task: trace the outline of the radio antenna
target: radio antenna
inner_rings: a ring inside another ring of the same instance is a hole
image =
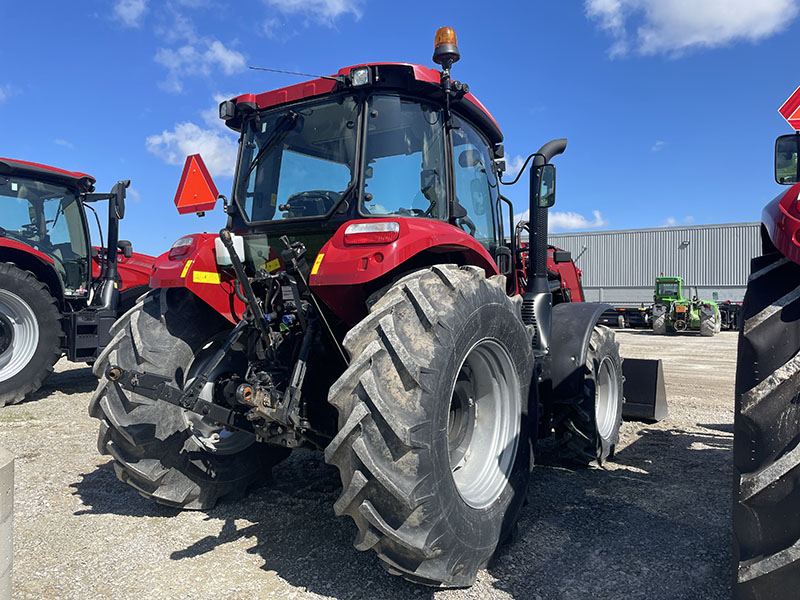
[[[248,68],[252,70],[257,70],[277,73],[294,75],[315,78],[319,78],[337,81],[341,78],[334,76],[328,76],[311,74],[277,69],[251,66]]]

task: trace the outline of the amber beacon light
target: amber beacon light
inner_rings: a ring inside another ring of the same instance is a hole
[[[442,27],[437,30],[435,37],[435,47],[433,57],[433,62],[442,66],[448,70],[452,64],[460,59],[455,31],[449,27]]]

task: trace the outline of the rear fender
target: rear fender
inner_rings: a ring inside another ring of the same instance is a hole
[[[487,276],[498,275],[498,269],[490,253],[474,238],[455,226],[443,222],[420,218],[389,218],[380,220],[400,223],[399,237],[394,242],[386,244],[349,245],[344,242],[344,230],[353,223],[374,223],[377,219],[367,219],[351,221],[341,226],[319,252],[311,270],[310,287],[337,316],[350,325],[357,323],[367,314],[366,300],[370,293],[388,284],[400,274],[437,263],[452,262],[477,266],[484,269]]]
[[[604,311],[613,308],[608,303],[561,303],[552,307],[551,361],[552,401],[557,402],[568,402],[582,394],[583,378],[583,370],[593,329]]]
[[[800,264],[800,206],[798,202],[800,198],[800,182],[779,195],[766,205],[762,212],[762,220],[763,226],[762,237],[766,236],[774,247],[782,254],[791,260]],[[770,246],[765,243],[765,250]]]
[[[186,254],[172,260],[167,252],[155,258],[150,280],[150,288],[171,288],[182,287],[187,289],[232,323],[238,323],[246,305],[235,296],[233,284],[235,277],[230,273],[219,268],[216,263],[215,242],[216,234],[194,234],[194,243]]]
[[[58,302],[63,310],[63,285],[56,272],[53,259],[45,254],[25,244],[9,239],[0,238],[0,262],[10,262],[20,268],[31,272],[43,283],[47,286],[51,294]]]

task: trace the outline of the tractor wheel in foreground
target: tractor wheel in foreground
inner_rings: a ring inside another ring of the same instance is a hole
[[[719,331],[718,326],[718,318],[713,307],[708,307],[702,306],[700,309],[700,332],[701,336],[710,337],[714,336]]]
[[[734,597],[738,600],[768,599],[772,600],[795,599],[800,588],[800,467],[800,293],[800,266],[775,253],[752,260],[752,271],[742,309],[744,324],[740,334],[737,363],[734,427],[734,493],[733,516],[734,544]]]
[[[618,441],[622,417],[623,393],[622,361],[613,331],[602,325],[597,325],[592,332],[584,369],[583,395],[577,403],[554,406],[555,433],[561,459],[567,462],[584,465],[593,464],[603,465],[604,461],[613,456]]]
[[[661,335],[666,335],[666,313],[662,313],[653,316],[652,329],[654,334]]]
[[[374,549],[388,571],[414,582],[434,586],[469,587],[513,528],[525,495],[530,473],[527,403],[533,364],[530,337],[520,318],[520,303],[506,297],[504,277],[486,278],[482,269],[445,265],[419,271],[398,280],[372,308],[371,314],[348,333],[344,343],[352,358],[350,366],[330,390],[329,400],[339,411],[339,431],[325,451],[325,461],[339,468],[344,490],[334,506],[336,514],[352,516],[359,530],[354,546],[361,550]]]
[[[125,390],[105,379],[104,372],[108,364],[170,377],[174,385],[184,387],[211,357],[230,325],[188,291],[182,289],[152,290],[117,321],[111,329],[112,341],[95,362],[94,372],[101,380],[90,403],[89,414],[101,421],[98,442],[99,452],[113,456],[115,471],[119,479],[162,504],[187,509],[208,509],[223,497],[240,498],[249,488],[267,479],[273,466],[288,455],[288,450],[256,442],[255,436],[245,432],[228,430],[215,423],[166,402],[153,400]],[[200,395],[210,401],[214,386],[213,379],[243,371],[244,356],[232,352],[215,371]]]
[[[55,363],[61,355],[60,343],[61,329],[58,310],[54,299],[44,284],[28,271],[22,270],[9,263],[0,263],[0,408],[8,403],[17,403],[39,388],[44,380],[52,371]]]

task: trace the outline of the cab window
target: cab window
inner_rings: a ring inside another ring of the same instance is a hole
[[[497,215],[498,182],[492,167],[492,161],[487,142],[475,129],[463,120],[455,118],[455,126],[452,133],[456,200],[453,216],[456,224],[488,248],[494,248],[498,245],[499,229]]]

